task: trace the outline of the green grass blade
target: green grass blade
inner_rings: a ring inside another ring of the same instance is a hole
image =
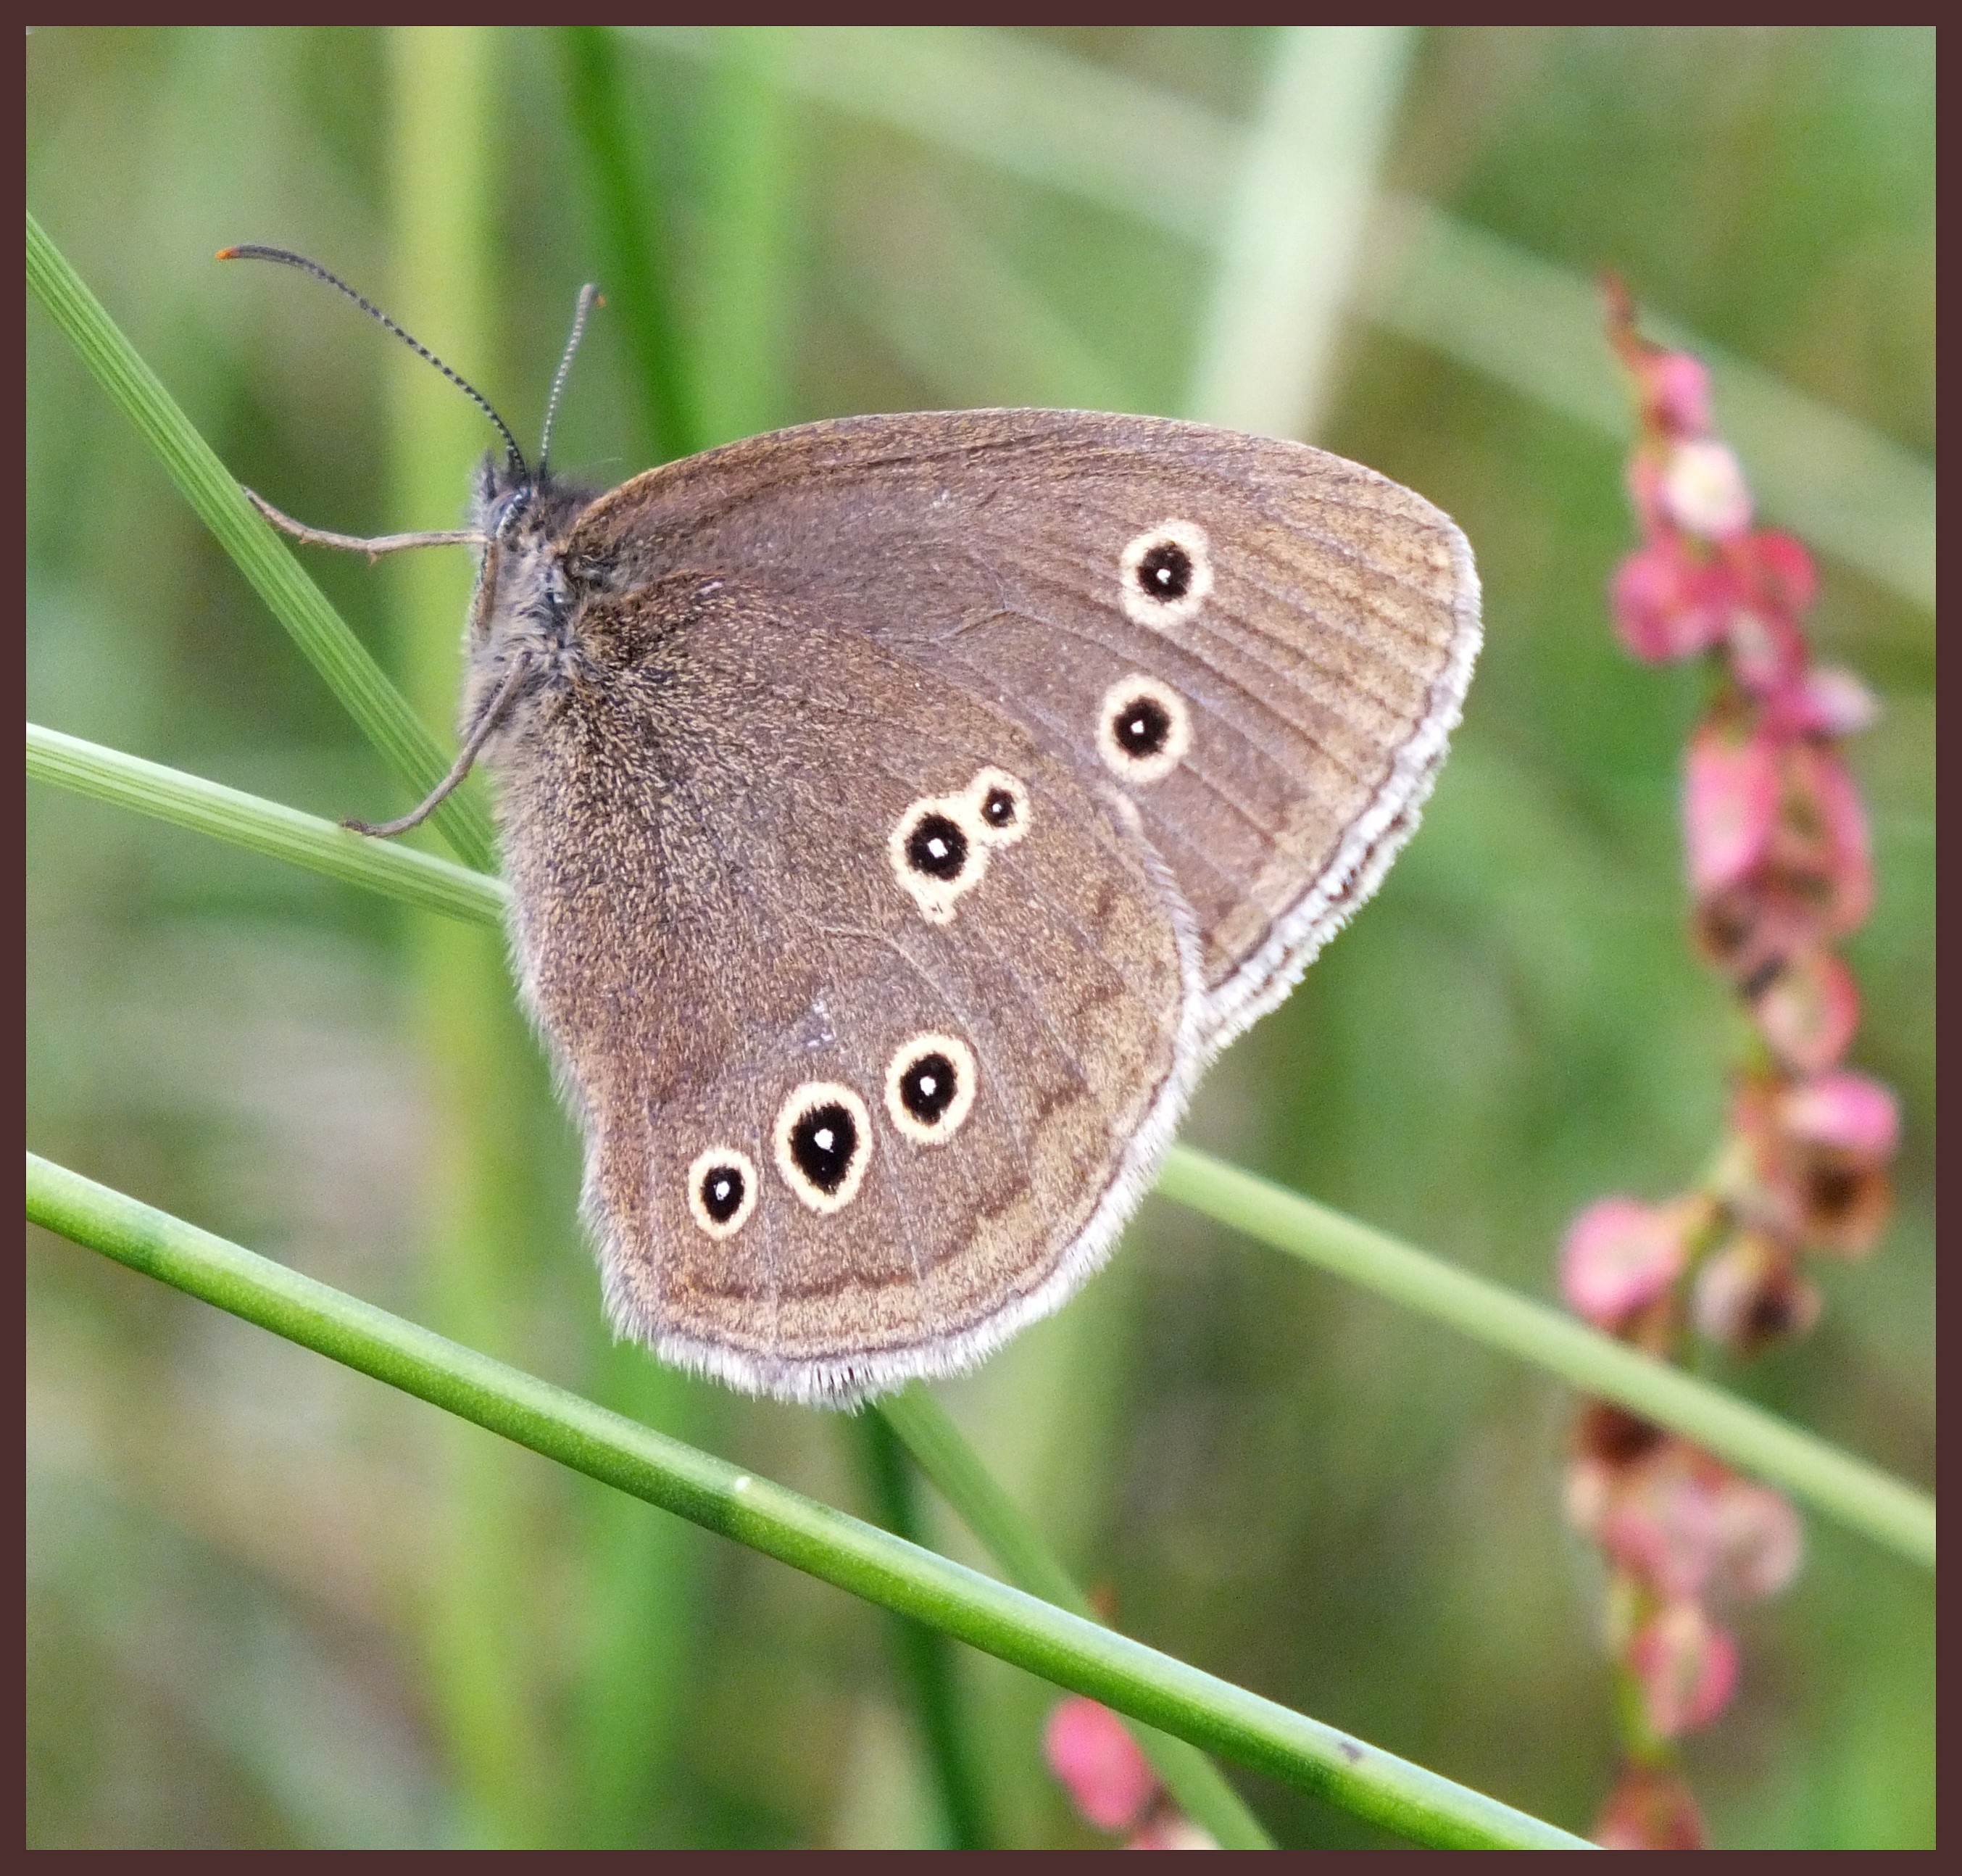
[[[985,1849],[992,1843],[986,1799],[948,1640],[938,1630],[901,1618],[893,1624],[900,1663],[934,1778],[943,1827],[943,1848]],[[863,1467],[881,1525],[915,1545],[923,1542],[913,1482],[900,1440],[887,1417],[875,1410],[851,1417],[849,1430],[858,1442]]]
[[[1584,1840],[1332,1728],[706,1454],[30,1153],[27,1166],[27,1216],[48,1229],[569,1466],[1039,1675],[1302,1788],[1416,1842],[1451,1846],[1584,1847]]]
[[[1912,1561],[1932,1569],[1935,1555],[1935,1505],[1932,1497],[1753,1405],[1666,1364],[1564,1313],[1497,1285],[1312,1200],[1182,1145],[1171,1153],[1156,1188],[1162,1195],[1529,1362],[1686,1437],[1710,1452],[1789,1491],[1814,1508]]]
[[[703,163],[706,174],[702,287],[689,352],[703,443],[721,443],[778,427],[789,414],[788,372],[792,312],[791,254],[797,172],[791,110],[780,81],[784,49],[783,28],[733,26],[717,31]]]
[[[663,206],[629,126],[618,39],[608,28],[567,26],[556,32],[572,125],[584,158],[603,271],[601,283],[610,314],[625,334],[645,434],[656,462],[687,455],[701,448],[701,429],[691,401],[679,347],[679,324],[665,267],[669,252]]]
[[[1275,1184],[1187,1147],[1175,1146],[1158,1181],[1158,1193],[1456,1328],[1693,1440],[1714,1455],[1791,1491],[1818,1510],[1916,1562],[1932,1565],[1935,1553],[1935,1505],[1928,1495],[1689,1373],[1658,1362],[1572,1318]],[[495,923],[503,918],[503,885],[425,857],[372,843],[359,874],[343,871],[343,831],[313,817],[69,737],[57,738],[64,748],[88,752],[86,758],[37,759],[38,777],[376,889],[445,915]],[[180,787],[199,802],[215,790],[222,809],[177,811],[167,800]],[[1021,1581],[1018,1567],[997,1550],[998,1561]]]
[[[1381,166],[1416,43],[1414,27],[1352,26],[1284,27],[1277,39],[1261,110],[1248,135],[1222,235],[1212,302],[1200,341],[1187,414],[1229,427],[1302,439],[1315,435],[1328,402],[1336,337],[1363,251]]]
[[[789,28],[782,83],[806,97],[890,126],[1037,185],[1066,192],[1206,248],[1228,240],[1235,223],[1228,208],[1248,133],[1196,101],[1004,30],[982,28]],[[1598,293],[1593,282],[1414,198],[1379,197],[1369,247],[1380,261],[1358,273],[1350,304],[1354,312],[1621,444],[1629,429],[1625,397],[1601,337]],[[1775,375],[1659,317],[1644,322],[1663,342],[1695,352],[1711,369],[1715,402],[1728,438],[1750,466],[1754,489],[1766,516],[1918,606],[1932,609],[1936,583],[1935,485],[1932,464],[1887,437],[1807,395]],[[650,49],[699,61],[714,56],[714,35],[699,27],[617,28]]]
[[[482,922],[501,921],[507,895],[502,880],[423,852],[356,833],[328,820],[208,780],[30,723],[26,727],[28,777],[184,827],[447,916]]]
[[[1091,1622],[1098,1619],[1085,1596],[1053,1552],[981,1462],[944,1408],[924,1387],[916,1383],[875,1405],[945,1499],[1017,1587]],[[1142,1750],[1183,1810],[1225,1849],[1272,1849],[1273,1840],[1238,1795],[1204,1753],[1183,1740],[1133,1721],[1129,1722]]]
[[[375,747],[416,796],[427,793],[447,772],[450,759],[270,526],[250,505],[237,482],[30,213],[27,217],[27,270],[29,286],[102,388],[150,446],[173,481]],[[460,858],[480,869],[493,864],[494,842],[488,819],[480,804],[454,795],[432,817]]]

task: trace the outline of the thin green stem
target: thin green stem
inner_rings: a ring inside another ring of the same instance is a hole
[[[508,894],[501,880],[413,849],[356,834],[334,823],[178,770],[30,723],[25,726],[28,777],[180,826],[452,918],[495,923],[502,918]]]
[[[1935,1553],[1935,1507],[1933,1498],[1758,1408],[1558,1312],[1493,1283],[1309,1199],[1183,1145],[1171,1152],[1156,1188],[1164,1196],[1559,1376],[1590,1394],[1608,1399],[1790,1491],[1823,1512],[1916,1563],[1932,1569]]]
[[[110,399],[133,423],[181,491],[363,732],[417,798],[427,794],[449,769],[450,759],[265,519],[248,503],[240,486],[30,213],[27,219],[27,268],[29,286]],[[454,795],[437,810],[433,819],[460,859],[481,869],[492,865],[494,845],[487,817],[477,803]]]
[[[1591,1395],[1611,1401],[1788,1491],[1820,1511],[1917,1563],[1933,1564],[1935,1507],[1929,1495],[1696,1376],[1660,1363],[1581,1322],[1289,1190],[1187,1147],[1176,1146],[1159,1177],[1158,1194],[1556,1374]],[[38,776],[341,877],[338,829],[321,820],[88,744],[106,774],[152,771],[219,804],[193,822],[148,786],[85,785],[67,765],[37,766]],[[506,897],[502,882],[484,878],[475,890],[465,871],[392,848],[374,852],[359,883],[450,916],[497,922]]]
[[[877,1404],[876,1408],[949,1504],[1017,1587],[1091,1622],[1098,1619],[1086,1596],[1040,1535],[986,1469],[941,1405],[921,1385],[915,1384]],[[1146,1756],[1186,1814],[1227,1849],[1272,1849],[1273,1841],[1233,1788],[1203,1752],[1181,1739],[1133,1721],[1132,1730]]]
[[[939,1631],[902,1619],[893,1625],[900,1663],[934,1776],[946,1848],[987,1849],[992,1842],[983,1791],[948,1641]],[[855,1415],[848,1424],[857,1441],[880,1522],[887,1529],[915,1545],[922,1542],[913,1483],[903,1449],[888,1421],[877,1411]]]
[[[555,1460],[1053,1682],[1304,1789],[1414,1841],[1442,1846],[1584,1847],[1584,1840],[1298,1713],[673,1440],[30,1153],[27,1166],[27,1215],[34,1222]]]

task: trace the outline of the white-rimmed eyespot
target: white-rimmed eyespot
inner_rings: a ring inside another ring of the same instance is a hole
[[[976,1090],[976,1066],[972,1050],[960,1038],[940,1032],[926,1032],[910,1038],[896,1050],[889,1061],[885,1078],[885,1101],[888,1114],[902,1135],[921,1144],[938,1144],[954,1136],[971,1113]]]
[[[840,1083],[813,1082],[800,1085],[786,1098],[779,1110],[774,1130],[775,1156],[780,1174],[794,1194],[809,1208],[822,1214],[840,1211],[856,1197],[869,1164],[872,1146],[871,1116],[864,1100],[852,1089]]]
[[[753,1161],[739,1149],[719,1145],[705,1150],[691,1164],[685,1175],[688,1203],[696,1224],[712,1238],[725,1239],[733,1236],[752,1216],[758,1201],[759,1181]]]
[[[1102,700],[1097,724],[1097,747],[1107,766],[1122,780],[1133,786],[1150,785],[1168,776],[1189,750],[1192,739],[1190,712],[1184,700],[1166,683],[1143,674],[1133,673],[1110,686]]]
[[[1188,520],[1170,519],[1135,537],[1124,548],[1120,559],[1120,601],[1126,613],[1136,624],[1161,630],[1193,618],[1212,590],[1213,580],[1209,540],[1205,529]]]
[[[985,838],[970,796],[925,797],[911,804],[896,823],[888,840],[888,857],[896,878],[930,923],[944,924],[951,920],[959,898],[978,884],[985,869],[989,841]]]
[[[1025,836],[1030,826],[1031,805],[1027,789],[1018,778],[1002,769],[992,766],[979,770],[965,793],[974,830],[986,845],[992,847],[1010,846]]]

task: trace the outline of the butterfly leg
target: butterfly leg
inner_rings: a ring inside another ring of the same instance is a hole
[[[306,544],[366,553],[372,561],[384,554],[417,548],[448,545],[487,545],[489,538],[478,529],[414,532],[375,537],[356,537],[312,528],[287,516],[249,488],[244,491],[248,500],[267,520],[281,531]]]
[[[425,799],[407,815],[385,823],[372,824],[352,819],[344,820],[340,825],[351,831],[376,838],[392,838],[419,826],[465,780],[483,746],[527,674],[529,666],[522,660],[514,663],[464,743],[449,772]]]

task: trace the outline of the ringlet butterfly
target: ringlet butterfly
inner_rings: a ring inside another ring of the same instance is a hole
[[[1465,537],[1427,501],[1372,471],[1311,447],[1170,420],[1046,409],[917,413],[816,423],[729,445],[595,492],[548,473],[551,421],[594,292],[586,288],[554,385],[536,470],[484,398],[334,275],[287,251],[249,245],[223,253],[297,265],[349,295],[477,400],[505,443],[478,468],[471,529],[356,540],[265,513],[299,539],[371,552],[446,542],[480,548],[454,769],[424,804],[374,835],[416,825],[481,758],[493,772],[522,990],[586,1133],[585,1196],[614,1325],[673,1361],[753,1392],[834,1406],[971,1365],[1068,1298],[1107,1258],[1167,1150],[1197,1076],[1225,1043],[1281,1000],[1325,941],[1369,896],[1415,826],[1459,716],[1480,639],[1478,578]]]

